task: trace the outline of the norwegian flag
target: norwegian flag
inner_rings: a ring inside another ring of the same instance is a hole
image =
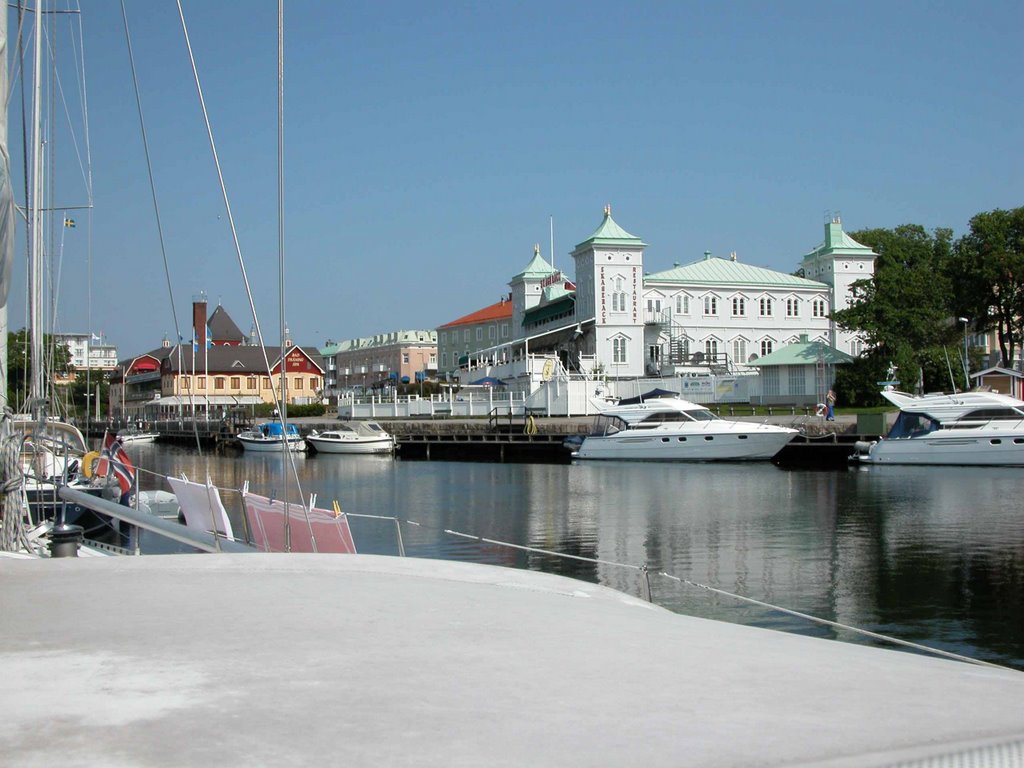
[[[105,477],[112,473],[117,479],[122,495],[122,501],[133,488],[136,473],[134,466],[124,449],[122,444],[115,434],[108,432],[105,436],[95,474]]]

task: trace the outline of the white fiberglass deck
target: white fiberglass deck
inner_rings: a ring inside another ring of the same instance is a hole
[[[539,573],[460,563],[372,556],[240,554],[45,560],[0,559],[0,669],[0,755],[11,765],[408,765],[469,766],[608,765],[677,766],[820,765],[875,766],[977,745],[1004,754],[1022,754],[1024,674],[680,616],[599,586]]]

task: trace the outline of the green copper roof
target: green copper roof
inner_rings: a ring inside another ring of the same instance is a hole
[[[352,339],[339,342],[330,342],[318,350],[323,357],[333,356],[339,352],[368,348],[377,348],[398,345],[437,345],[437,335],[435,330],[399,330],[368,337]]]
[[[542,289],[542,299],[544,303],[548,303],[564,296],[569,295],[574,295],[575,291],[565,287],[565,282],[561,281],[552,285],[547,286]]]
[[[754,266],[730,259],[712,257],[707,252],[704,259],[682,266],[678,265],[666,271],[645,275],[644,280],[646,286],[661,282],[712,285],[727,284],[733,286],[805,288],[827,290],[828,286],[820,282],[761,267]]]
[[[528,279],[541,279],[551,274],[556,271],[541,255],[539,246],[535,246],[533,257],[526,267],[520,273],[513,277],[510,283],[514,283],[518,281],[524,281]]]
[[[787,345],[768,355],[759,358],[749,363],[752,366],[805,365],[816,364],[821,360],[824,364],[833,365],[850,363],[855,358],[823,342],[815,341],[813,342],[800,342]]]
[[[602,223],[589,238],[576,246],[576,250],[580,250],[586,246],[594,244],[613,245],[647,246],[639,238],[625,231],[612,219],[610,206],[606,206]]]
[[[841,220],[837,217],[825,224],[825,241],[803,257],[809,259],[817,256],[828,255],[837,255],[871,257],[878,256],[870,248],[856,241],[843,231]]]

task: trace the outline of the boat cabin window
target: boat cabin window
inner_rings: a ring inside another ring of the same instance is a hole
[[[624,420],[617,416],[611,415],[599,415],[595,417],[592,432],[593,435],[611,435],[623,430],[628,429],[628,425]]]
[[[634,428],[647,428],[654,427],[664,423],[670,423],[711,420],[715,420],[716,416],[707,409],[700,408],[696,409],[683,411],[661,411],[652,413],[648,415],[641,421],[634,426]]]
[[[687,410],[687,415],[695,421],[709,421],[719,419],[716,415],[706,408]]]
[[[1024,416],[1021,412],[1013,408],[1009,407],[996,408],[992,407],[988,408],[977,409],[964,415],[960,420],[1011,420],[1016,421],[1021,420]]]
[[[938,422],[925,414],[901,411],[887,437],[890,439],[901,438],[913,438],[922,436],[938,430],[940,426]]]

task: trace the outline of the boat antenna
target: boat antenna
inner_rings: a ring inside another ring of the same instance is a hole
[[[958,394],[958,390],[952,371],[950,361],[948,353],[948,349],[944,346],[943,348],[953,392],[954,394]]]

